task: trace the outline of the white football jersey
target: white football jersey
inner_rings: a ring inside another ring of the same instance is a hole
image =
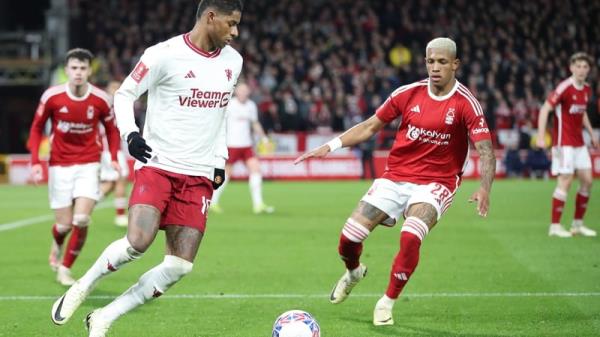
[[[205,176],[212,180],[215,167],[224,167],[227,158],[226,133],[226,109],[242,68],[242,56],[230,46],[210,52],[200,50],[190,42],[189,33],[177,36],[146,49],[137,65],[115,94],[114,105],[121,137],[125,139],[130,133],[138,130],[134,120],[133,102],[148,90],[148,101],[143,136],[147,143],[152,149],[152,157],[147,164],[136,161],[136,169],[146,165],[177,173],[195,176]]]
[[[257,106],[253,101],[249,99],[242,103],[235,97],[230,102],[227,109],[227,147],[250,147],[253,145],[252,132],[252,123],[258,121],[258,117]]]

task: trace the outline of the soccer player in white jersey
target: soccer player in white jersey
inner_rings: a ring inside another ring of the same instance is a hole
[[[201,0],[198,6],[195,25],[191,31],[155,45],[147,49],[134,69],[117,91],[114,101],[117,122],[122,138],[127,139],[129,152],[136,160],[135,180],[130,199],[128,231],[125,237],[114,242],[107,247],[94,264],[52,307],[51,318],[58,325],[65,324],[101,278],[117,270],[129,261],[140,258],[152,243],[159,229],[166,231],[166,253],[163,262],[142,275],[137,283],[107,305],[88,314],[86,321],[90,337],[103,337],[116,319],[138,306],[161,295],[192,270],[193,263],[205,230],[207,212],[214,189],[218,188],[224,181],[224,168],[227,157],[226,136],[226,108],[242,68],[242,56],[228,44],[238,35],[238,25],[241,19],[242,4],[240,0]],[[134,101],[148,91],[148,108],[142,137],[134,121],[133,108]]]
[[[120,148],[117,154],[117,159],[121,169],[120,172],[116,170],[112,167],[110,153],[108,150],[105,134],[103,137],[104,151],[103,149],[100,165],[100,200],[105,199],[110,193],[114,193],[114,199],[115,217],[114,222],[116,226],[122,227],[126,227],[128,221],[126,213],[127,203],[126,191],[128,182],[129,170],[125,154]],[[116,81],[110,81],[105,90],[112,98],[119,87],[120,83]],[[101,127],[101,134],[105,132]]]
[[[479,187],[472,195],[470,201],[477,201],[477,210],[480,216],[486,216],[489,208],[489,197],[495,172],[495,158],[490,135],[481,106],[467,88],[458,81],[455,76],[459,63],[455,42],[447,38],[437,38],[427,43],[425,64],[430,78],[400,87],[378,108],[374,116],[360,123],[326,144],[299,157],[296,162],[315,157],[323,157],[341,147],[353,146],[370,138],[394,119],[401,118],[394,143],[389,154],[385,171],[380,179],[376,179],[346,222],[340,236],[338,250],[347,269],[331,291],[330,302],[335,304],[342,303],[349,295],[354,286],[366,276],[367,268],[360,261],[364,242],[378,225],[392,226],[404,216],[400,237],[400,248],[392,264],[387,291],[376,304],[373,313],[373,325],[394,325],[392,310],[401,292],[415,271],[419,261],[422,241],[438,222],[451,204],[461,181],[469,150],[469,140],[474,145],[480,155],[481,171],[481,182]]]
[[[219,204],[220,198],[225,188],[230,176],[232,167],[237,161],[243,161],[249,172],[249,185],[254,214],[265,213],[273,213],[274,207],[265,204],[263,200],[262,189],[262,177],[259,160],[255,155],[252,147],[253,143],[253,132],[263,142],[267,142],[268,140],[264,131],[258,120],[258,112],[256,104],[249,98],[250,90],[248,86],[244,83],[240,83],[236,88],[234,97],[229,104],[227,110],[227,144],[229,155],[225,170],[226,174],[226,180],[222,187],[215,192],[211,204],[211,210],[217,213],[222,213],[222,209]]]
[[[599,147],[599,140],[594,133],[587,112],[587,106],[592,96],[591,87],[585,82],[593,62],[591,57],[585,53],[579,52],[572,55],[570,59],[570,70],[572,75],[560,83],[550,94],[539,112],[537,144],[541,148],[545,147],[546,124],[551,111],[555,109],[552,152],[552,174],[557,176],[557,185],[552,195],[551,224],[549,228],[549,236],[568,238],[574,235],[590,236],[592,237],[597,235],[596,231],[583,225],[583,220],[587,207],[593,179],[591,158],[583,138],[583,128],[589,133],[594,147]],[[580,184],[575,200],[575,212],[570,232],[561,225],[561,219],[566,199],[575,174],[579,180]]]

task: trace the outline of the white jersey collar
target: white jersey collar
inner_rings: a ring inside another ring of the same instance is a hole
[[[89,96],[92,90],[92,86],[88,83],[86,83],[87,87],[86,93],[83,96],[79,97],[74,94],[70,91],[70,88],[68,83],[65,84],[66,88],[66,92],[69,98],[75,101],[82,101],[86,100]]]
[[[441,101],[445,100],[449,98],[455,93],[458,88],[460,84],[458,80],[455,80],[455,84],[448,94],[447,94],[443,96],[437,96],[431,92],[430,80],[428,77],[427,82],[428,94],[430,98],[437,101]]]

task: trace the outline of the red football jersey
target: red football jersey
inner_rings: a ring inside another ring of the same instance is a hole
[[[102,149],[102,144],[98,130],[99,122],[104,125],[108,139],[112,159],[117,161],[117,152],[120,146],[119,135],[111,109],[110,98],[105,92],[89,84],[87,93],[82,97],[77,97],[71,94],[67,84],[61,84],[47,89],[42,96],[34,117],[30,132],[30,137],[28,143],[31,154],[32,165],[40,162],[38,154],[43,131],[47,120],[51,119],[50,150],[50,157],[49,166],[65,166],[95,162],[99,162]]]
[[[468,158],[469,138],[473,143],[491,139],[481,106],[468,89],[457,81],[452,90],[443,97],[433,95],[429,89],[429,79],[399,87],[376,112],[377,117],[387,124],[399,116],[401,120],[394,143],[388,157],[387,164],[383,177],[393,181],[409,182],[419,184],[440,183],[454,191],[459,185],[461,176]]]
[[[559,84],[555,90],[548,97],[547,101],[555,110],[554,128],[552,132],[553,146],[570,146],[577,147],[584,146],[583,132],[583,117],[587,110],[587,106],[591,95],[591,89],[588,84],[584,84],[581,88],[577,88],[573,79],[569,78]]]

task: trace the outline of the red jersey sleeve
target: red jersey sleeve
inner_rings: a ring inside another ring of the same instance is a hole
[[[389,123],[401,115],[409,98],[412,91],[411,89],[414,85],[407,85],[399,88],[395,90],[385,102],[377,109],[376,114],[379,119],[386,123]]]
[[[468,97],[465,97],[465,102],[463,106],[463,117],[468,130],[469,138],[473,144],[479,141],[486,140],[491,140],[490,130],[489,129],[486,122],[482,107],[476,99],[472,96]]]
[[[112,161],[117,161],[117,153],[120,148],[120,138],[118,129],[116,125],[116,120],[111,108],[112,107],[106,106],[101,110],[100,114],[100,118],[101,122],[104,126],[111,156]]]
[[[570,80],[566,80],[562,82],[548,95],[547,101],[553,108],[561,102],[563,98],[567,88],[569,87],[571,83]]]
[[[31,163],[34,165],[40,163],[39,156],[39,149],[42,137],[46,122],[50,116],[50,112],[47,108],[47,102],[41,101],[40,102],[36,110],[30,130],[29,138],[27,144],[28,149],[30,150],[31,156]]]

